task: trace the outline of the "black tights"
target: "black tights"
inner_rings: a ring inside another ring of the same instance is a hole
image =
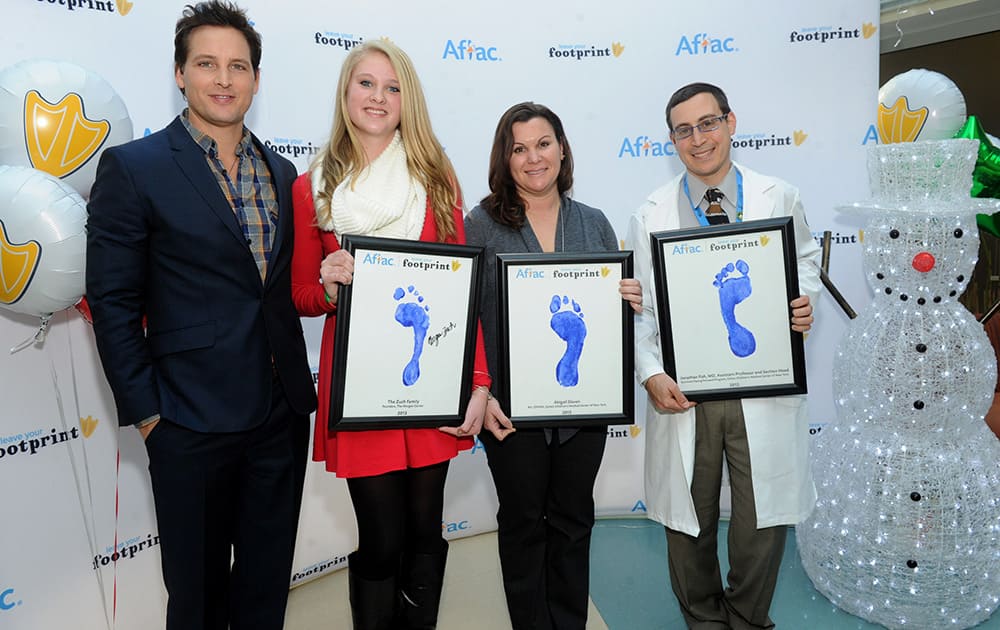
[[[352,568],[368,579],[382,579],[397,573],[403,552],[434,553],[443,550],[442,523],[445,482],[449,460],[431,466],[394,471],[380,475],[346,479],[357,520],[359,536],[359,547]]]

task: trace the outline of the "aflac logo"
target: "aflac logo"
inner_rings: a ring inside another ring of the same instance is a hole
[[[546,276],[544,270],[529,268],[531,267],[522,267],[517,269],[515,275],[515,279],[544,279]]]
[[[446,43],[442,57],[442,59],[449,59],[469,61],[485,61],[489,62],[502,60],[495,46],[476,46],[473,41],[468,39],[461,39],[457,43],[450,38]]]
[[[862,140],[862,146],[866,145],[870,142],[877,144],[881,143],[880,142],[878,130],[876,124],[872,123],[867,128],[864,136]]]
[[[625,157],[636,158],[671,156],[677,155],[673,143],[668,139],[662,142],[652,139],[647,135],[637,135],[633,137],[626,136],[621,142],[617,157],[620,159]]]
[[[395,261],[393,257],[386,256],[379,252],[366,252],[362,258],[362,264],[366,265],[387,266],[395,266]]]
[[[698,33],[690,38],[686,35],[682,35],[679,41],[675,52],[675,56],[681,56],[682,54],[691,55],[724,54],[738,52],[739,50],[735,45],[733,37],[721,37],[717,38],[711,37],[706,33]]]
[[[671,254],[676,255],[699,254],[703,252],[702,245],[698,244],[684,243],[676,243],[673,247]]]
[[[13,588],[7,588],[7,589],[0,591],[0,611],[8,611],[18,606],[22,605],[22,601],[16,598],[15,592]]]
[[[455,533],[471,529],[471,523],[467,520],[459,520],[461,521],[448,522],[442,521],[442,531],[446,533]]]

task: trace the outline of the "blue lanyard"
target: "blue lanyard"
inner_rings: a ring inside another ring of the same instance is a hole
[[[683,180],[683,190],[700,225],[707,226],[710,224],[701,208],[691,200],[687,178],[687,173],[685,173]],[[733,166],[736,172],[737,184],[736,223],[742,222],[743,216],[743,178],[741,172]]]

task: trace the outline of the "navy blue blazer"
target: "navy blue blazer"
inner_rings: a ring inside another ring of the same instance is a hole
[[[133,424],[154,414],[195,431],[214,433],[242,431],[264,422],[271,403],[273,371],[277,373],[293,411],[306,415],[315,409],[316,399],[300,321],[291,299],[290,274],[293,240],[291,184],[297,174],[292,164],[253,138],[270,167],[279,203],[278,220],[267,275],[263,282],[235,215],[199,147],[177,117],[168,127],[147,137],[105,150],[101,157],[88,206],[87,297],[92,313],[98,351],[115,399],[121,426]]]

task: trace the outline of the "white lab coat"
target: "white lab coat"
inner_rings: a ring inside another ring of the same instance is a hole
[[[808,459],[809,447],[807,407],[804,395],[745,399],[742,403],[751,460],[752,477],[758,528],[798,523],[809,515],[817,499]],[[660,414],[650,402],[647,406],[646,425],[645,490],[648,516],[672,529],[694,536],[699,534],[698,522],[690,492],[693,474],[695,442],[695,411]],[[635,272],[643,287],[643,313],[637,318],[635,333],[635,358],[636,374],[640,382],[664,370],[661,356],[649,233],[679,228],[680,212],[688,210],[678,205],[681,175],[668,184],[653,192],[630,220],[628,246],[634,250]],[[744,221],[793,215],[800,294],[808,295],[815,306],[821,286],[818,263],[820,251],[807,225],[797,189],[778,179],[762,175],[737,165],[743,175]]]

